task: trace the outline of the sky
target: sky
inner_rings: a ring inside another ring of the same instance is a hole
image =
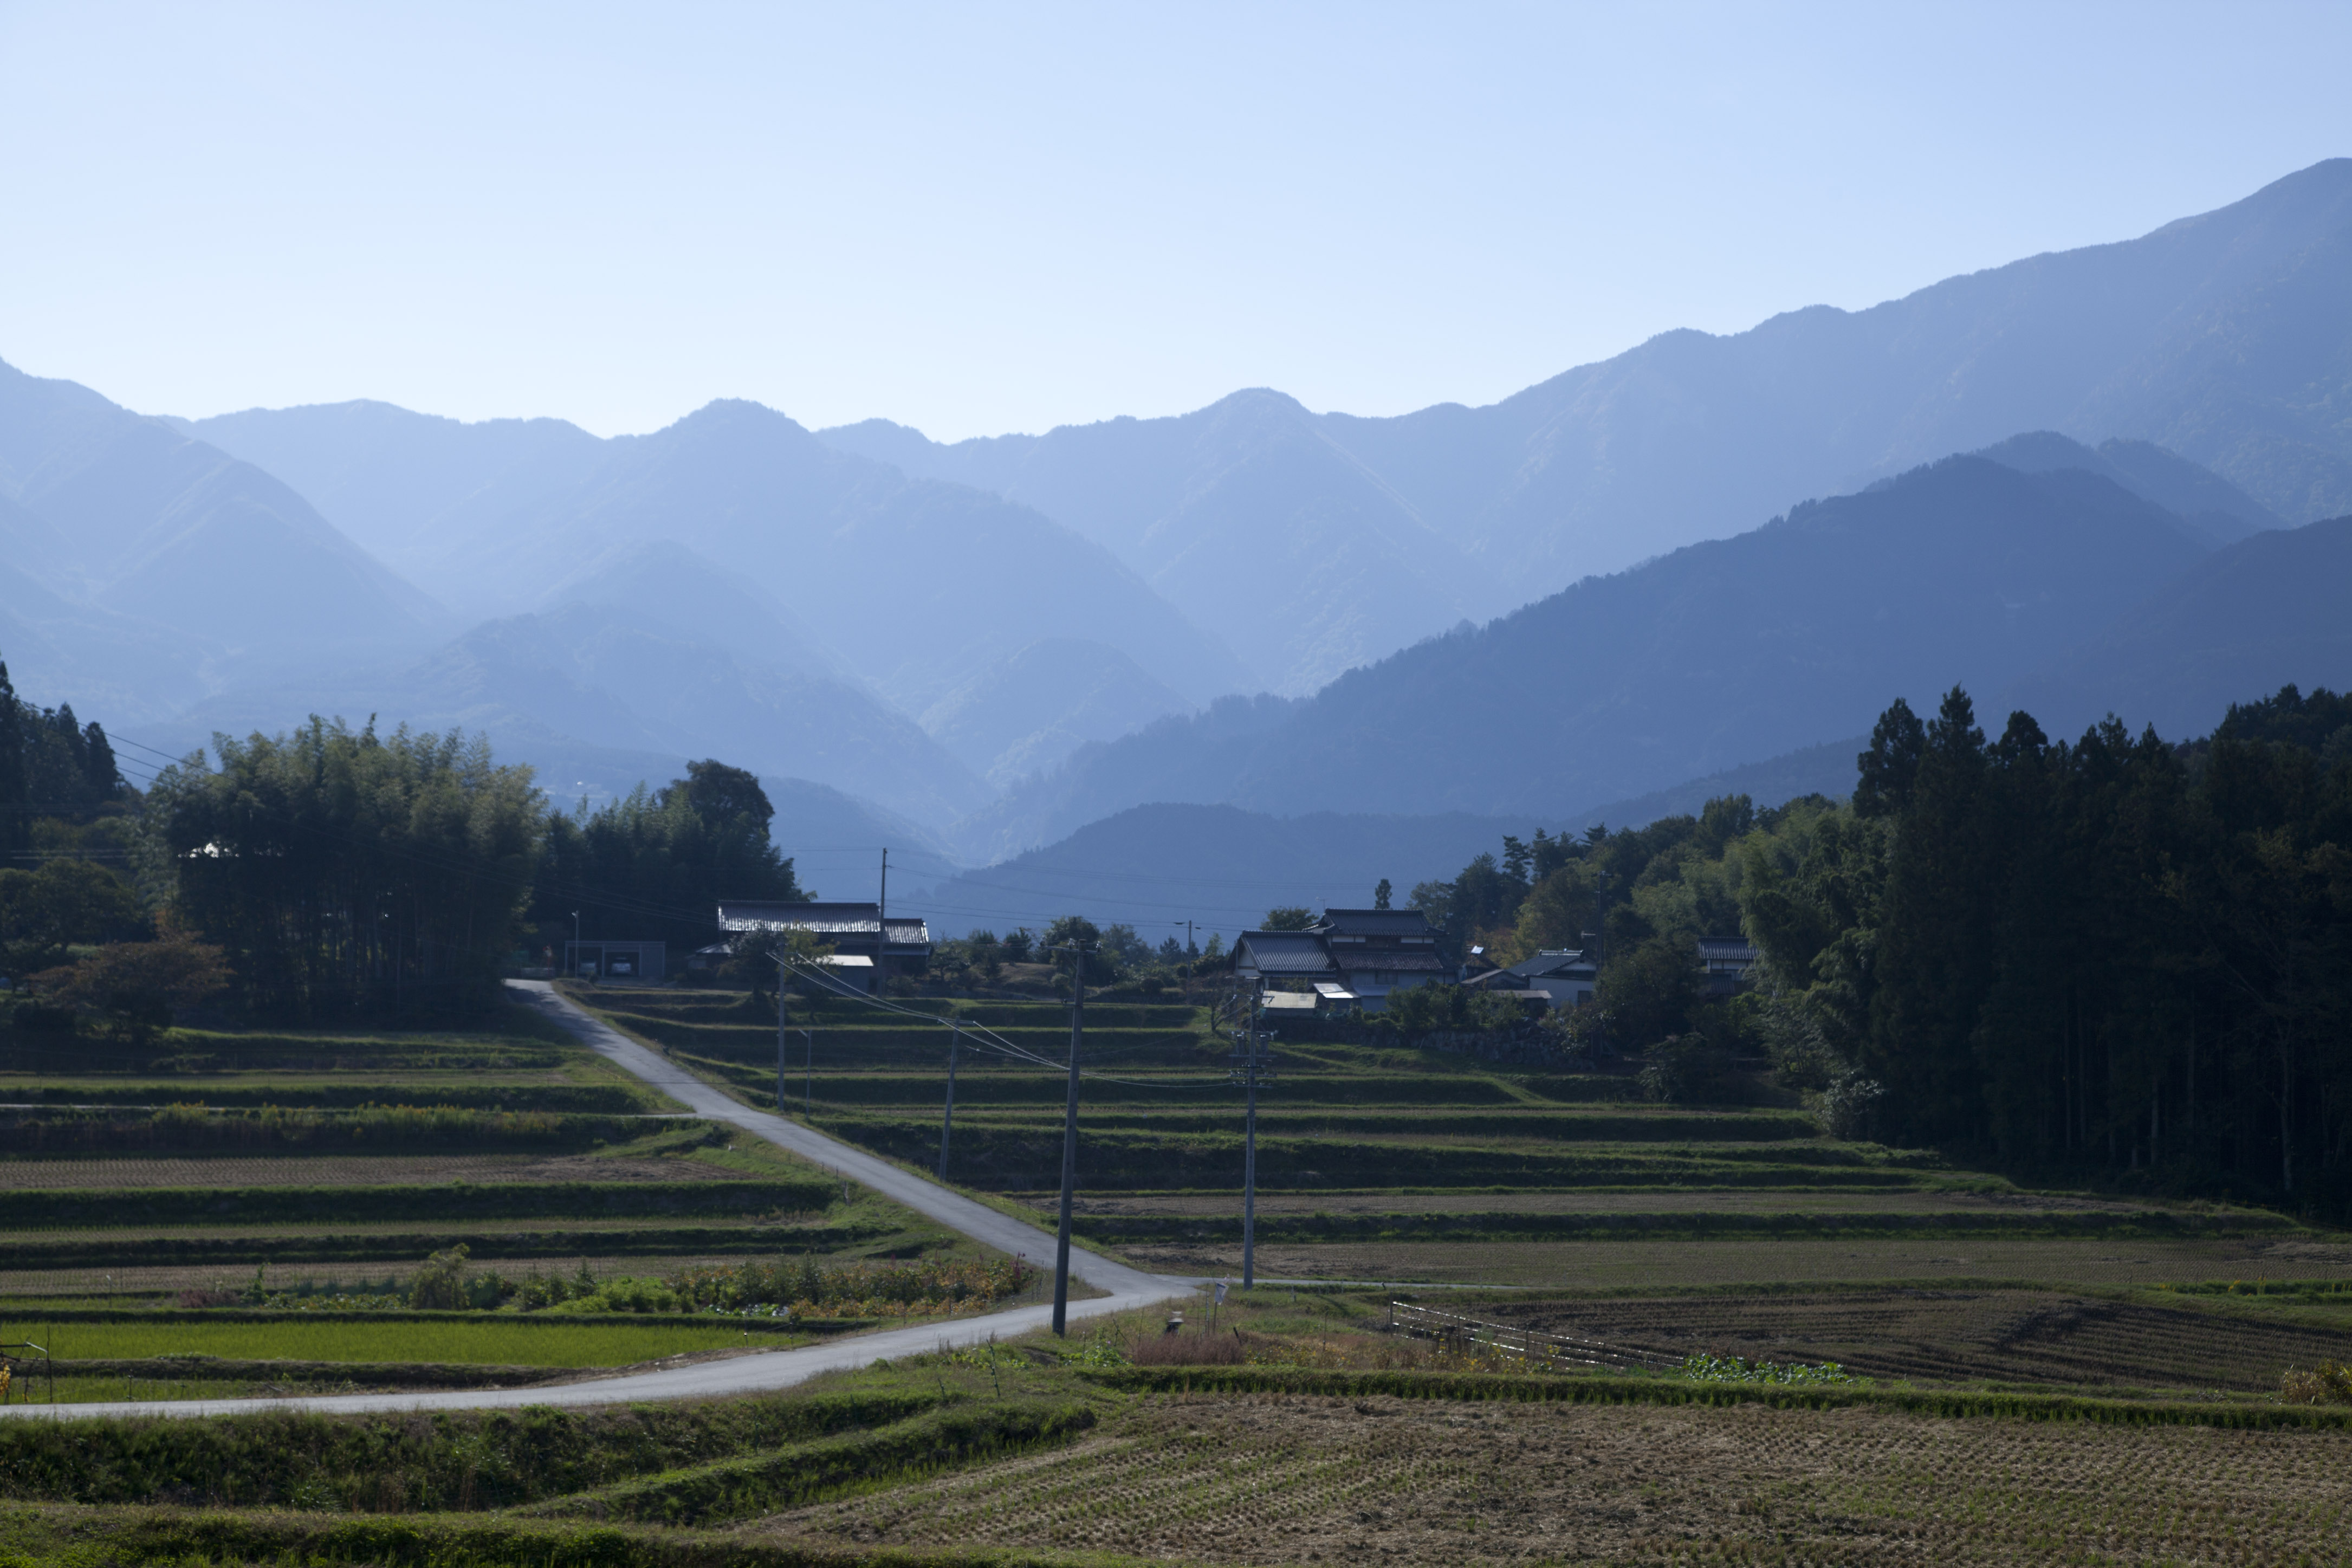
[[[604,435],[653,430],[717,396],[753,397],[816,428],[879,415],[947,439],[1194,408],[1242,386],[1277,386],[1314,408],[1387,415],[1447,400],[1483,404],[1677,326],[1726,333],[1814,302],[1855,309],[2018,256],[2132,237],[2352,149],[2352,5],[54,5],[0,0],[0,359],[150,412],[188,416],[369,396],[466,419],[552,414]]]

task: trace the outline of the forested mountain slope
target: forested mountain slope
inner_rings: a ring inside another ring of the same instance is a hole
[[[1926,700],[1955,683],[1997,691],[2095,634],[2210,553],[2200,529],[2095,473],[2074,468],[2028,474],[1981,458],[1961,456],[1855,494],[1808,504],[1746,535],[1695,545],[1615,577],[1593,578],[1484,627],[1433,639],[1347,676],[1302,703],[1173,721],[1076,756],[1067,768],[991,808],[985,827],[1045,843],[1108,811],[1149,800],[1228,802],[1261,810],[1522,814],[1550,818],[1857,732],[1895,695]]]

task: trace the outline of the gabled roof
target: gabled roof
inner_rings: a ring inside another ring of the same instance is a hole
[[[1580,971],[1590,973],[1594,967],[1580,952],[1573,950],[1556,950],[1540,952],[1535,957],[1509,966],[1511,973],[1526,977],[1535,978]]]
[[[1420,910],[1327,909],[1313,931],[1331,934],[1394,937],[1418,937],[1433,939],[1441,934]]]
[[[1321,937],[1310,931],[1245,931],[1234,942],[1236,968],[1245,966],[1242,950],[1248,949],[1247,965],[1261,973],[1306,975],[1332,973],[1336,968]]]

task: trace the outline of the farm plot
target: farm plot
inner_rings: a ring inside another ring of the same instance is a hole
[[[1784,1284],[1954,1280],[2077,1284],[2153,1284],[2269,1275],[2337,1279],[2352,1277],[2352,1264],[2309,1264],[2274,1256],[2275,1243],[2254,1237],[2188,1240],[1876,1237],[1864,1238],[1523,1242],[1402,1242],[1359,1245],[1260,1245],[1255,1265],[1266,1277],[1636,1290]],[[1123,1246],[1121,1254],[1140,1266],[1170,1272],[1228,1275],[1240,1269],[1239,1246],[1220,1244]]]
[[[437,1185],[451,1183],[677,1182],[682,1174],[677,1162],[668,1160],[568,1156],[539,1159],[515,1154],[348,1156],[296,1154],[203,1158],[50,1160],[0,1160],[0,1190],[393,1186]],[[692,1170],[694,1179],[719,1182],[754,1180],[749,1173],[713,1166]]]
[[[2007,1384],[2075,1387],[2118,1386],[2273,1392],[2284,1369],[2352,1358],[2352,1332],[2190,1306],[2158,1306],[2147,1300],[2015,1289],[1622,1298],[1577,1301],[1503,1301],[1475,1310],[1496,1321],[1651,1351],[1672,1361],[1699,1352],[1786,1363],[1838,1363],[1859,1375],[1934,1381],[1994,1380]]]
[[[759,1527],[770,1538],[828,1545],[1086,1550],[1240,1563],[1752,1561],[1875,1563],[1892,1559],[2000,1563],[2139,1559],[2235,1563],[2338,1559],[2352,1497],[2352,1433],[2052,1426],[1999,1419],[1935,1420],[1878,1411],[1451,1404],[1383,1397],[1177,1394],[1146,1399],[1072,1447],[779,1514]]]

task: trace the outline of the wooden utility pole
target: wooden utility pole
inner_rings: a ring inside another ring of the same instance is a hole
[[[948,1178],[952,1117],[961,1034],[960,1022],[951,1023],[951,1038],[938,1178],[944,1184]]]
[[[778,1019],[776,1068],[776,1091],[780,1116],[786,1102],[786,1045],[788,1020],[786,975],[788,972],[784,948],[780,946],[775,954],[778,969]]]
[[[881,852],[879,889],[877,900],[877,927],[873,977],[869,988],[872,994],[884,994],[885,958],[887,948],[887,850],[885,847]]]
[[[1246,1094],[1243,1258],[1243,1289],[1254,1288],[1255,1157],[1255,1124],[1258,1089],[1264,1060],[1258,1053],[1264,983],[1261,977],[1253,996],[1242,1038],[1243,1048],[1234,1058],[1243,1072]]]
[[[1083,1040],[1084,963],[1087,949],[1075,940],[1065,947],[1073,959],[1072,1024],[1067,1069],[1065,1131],[1058,1221],[1052,1331],[1058,1337],[1066,1334],[1073,1206],[1076,1179],[1080,1052]]]

